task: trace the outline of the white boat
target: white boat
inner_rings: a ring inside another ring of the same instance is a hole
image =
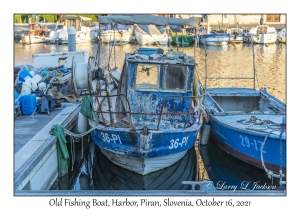
[[[284,43],[286,43],[286,29],[283,29],[279,31],[278,34],[278,41]]]
[[[60,18],[57,22],[55,30],[50,32],[50,34],[48,40],[52,43],[67,44],[68,42],[68,29],[71,25],[75,28],[76,32],[76,43],[87,42],[95,41],[99,39],[98,38],[99,26],[96,25],[91,18],[83,17],[81,16],[71,15],[69,16],[64,16]]]
[[[266,44],[275,43],[277,40],[277,33],[274,27],[271,27],[267,25],[260,25],[258,26],[253,28],[249,31],[248,40],[251,41],[251,36],[253,40],[253,43]]]
[[[120,43],[125,44],[132,41],[133,39],[133,26],[127,26],[119,24],[116,24],[112,26],[111,24],[107,24],[103,30],[101,30],[101,35],[100,35],[102,43],[113,43],[117,45]]]
[[[167,33],[165,29],[160,30],[154,25],[137,25],[134,31],[135,37],[138,43],[142,45],[151,45],[155,44],[166,45],[168,44],[169,38]]]
[[[243,29],[239,28],[231,28],[227,30],[227,33],[230,34],[229,42],[232,43],[243,42]]]
[[[36,28],[35,30],[34,25],[36,24],[30,24],[30,28],[27,35],[23,34],[20,35],[21,38],[20,41],[23,44],[31,44],[40,43],[44,43],[48,41],[47,38],[48,37],[51,30],[49,29],[48,28],[46,24],[42,27],[40,24],[39,28]]]

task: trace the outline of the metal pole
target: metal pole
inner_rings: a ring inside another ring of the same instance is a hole
[[[69,52],[74,51],[76,51],[76,29],[72,26],[71,25],[68,29],[68,50]]]
[[[253,39],[253,35],[251,35],[252,45],[253,59],[253,63],[254,77],[254,90],[256,87],[255,81],[256,75],[255,60],[254,48]]]
[[[197,31],[198,31],[196,27],[193,29],[195,30],[195,34],[194,47],[194,60],[196,57],[196,52],[197,38]]]

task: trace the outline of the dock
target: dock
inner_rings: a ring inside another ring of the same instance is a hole
[[[56,144],[57,140],[56,136],[52,136],[49,132],[54,124],[57,124],[64,127],[69,130],[75,126],[80,107],[80,104],[75,104],[72,106],[68,106],[61,110],[55,110],[49,113],[51,115],[42,115],[42,114],[30,116],[18,116],[19,119],[15,119],[14,124],[15,139],[14,140],[15,145],[14,150],[14,188],[16,192],[20,190],[47,190],[53,183],[57,179],[58,173],[57,167],[58,163],[57,159]]]

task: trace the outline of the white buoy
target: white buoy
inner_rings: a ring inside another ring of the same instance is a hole
[[[210,132],[210,127],[211,127],[209,123],[210,122],[207,122],[203,124],[203,129],[201,134],[200,143],[202,145],[206,145],[208,141]]]
[[[78,115],[77,123],[75,128],[75,132],[80,134],[86,132],[88,129],[88,118],[79,112]]]
[[[31,94],[31,82],[32,84],[31,79],[29,76],[27,76],[23,79],[26,80],[22,83],[22,87],[21,92],[23,94]]]

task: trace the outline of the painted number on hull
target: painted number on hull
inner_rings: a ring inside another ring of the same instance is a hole
[[[169,147],[169,149],[174,149],[178,148],[179,145],[181,148],[184,144],[184,147],[187,143],[188,139],[188,137],[183,137],[181,141],[181,143],[179,139],[173,140],[175,139],[170,140],[170,144],[171,144]]]
[[[242,135],[238,136],[241,138],[241,145],[244,147],[250,148],[253,147],[255,148],[255,150],[260,152],[260,149],[263,142],[261,141],[252,140],[254,141],[252,142],[247,138],[249,137],[243,137]],[[263,153],[266,153],[264,150]]]
[[[108,142],[108,143],[112,142],[116,144],[117,143],[122,144],[121,139],[120,141],[120,137],[119,135],[111,134],[111,139],[108,134],[109,133],[105,133],[101,132],[102,138],[102,139],[104,142]]]

